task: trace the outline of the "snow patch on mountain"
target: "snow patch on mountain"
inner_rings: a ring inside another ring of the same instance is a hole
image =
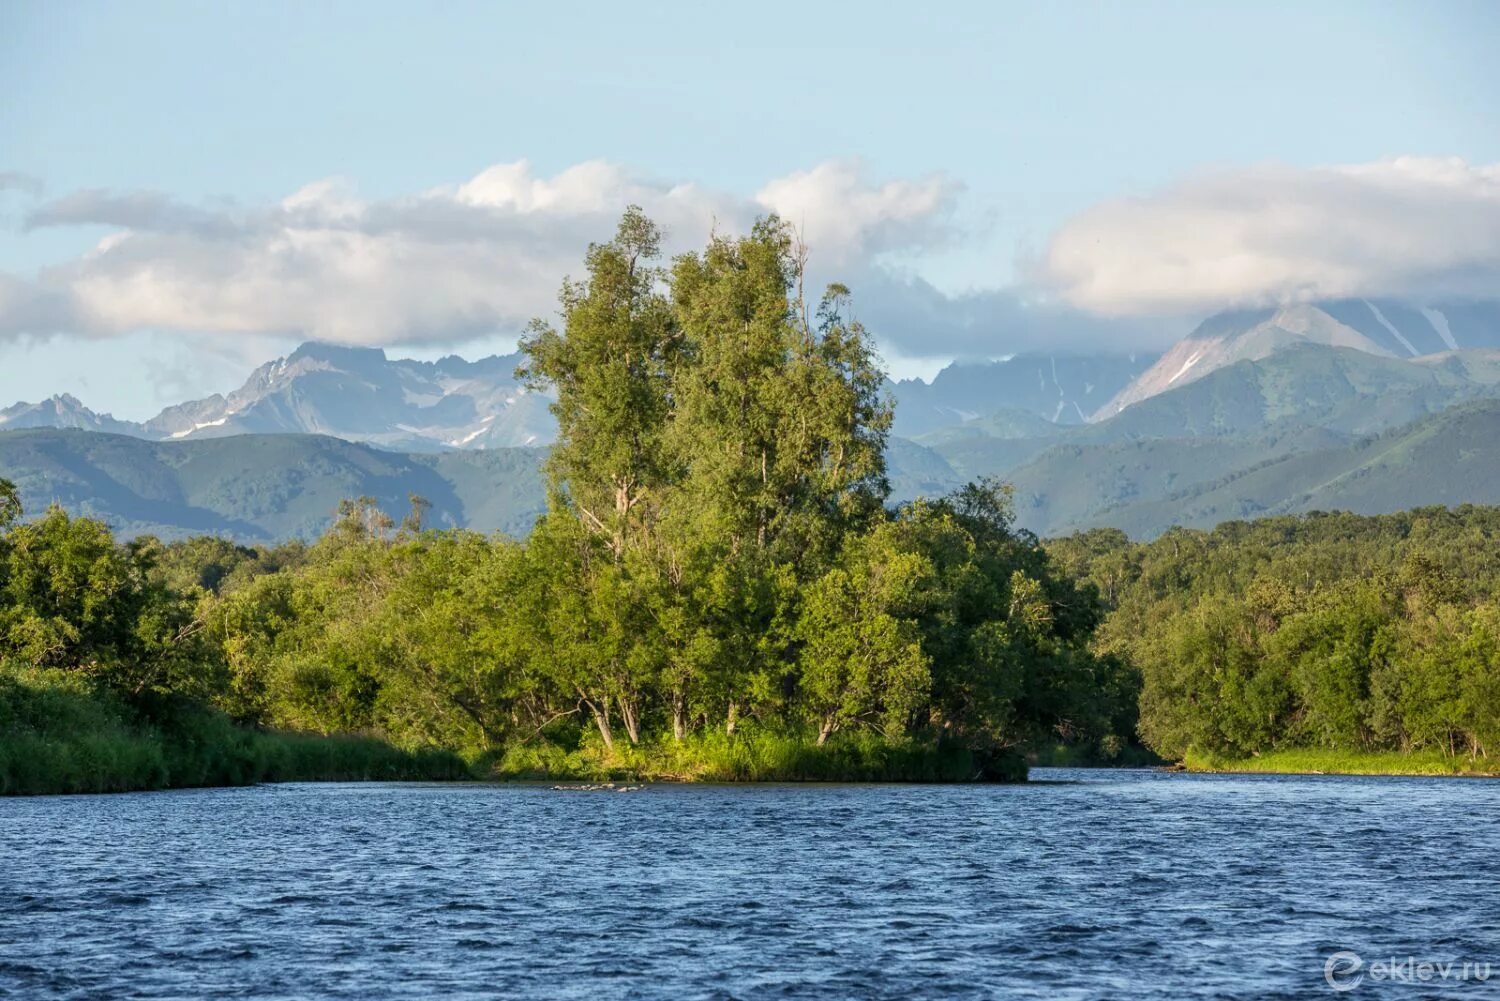
[[[225,424],[228,419],[228,415],[215,420],[197,423],[190,428],[170,433],[170,437],[175,439],[187,437],[196,431],[213,427],[219,427]]]
[[[1439,335],[1450,350],[1459,350],[1459,346],[1452,332],[1446,316],[1439,310],[1428,307],[1421,307],[1420,310],[1432,326],[1435,332]]]
[[[1408,352],[1413,357],[1418,357],[1421,353],[1386,317],[1376,305],[1367,300],[1362,300],[1374,317]]]
[[[1173,375],[1168,381],[1169,385],[1174,383],[1189,371],[1203,356],[1203,350],[1198,350],[1193,353]]]

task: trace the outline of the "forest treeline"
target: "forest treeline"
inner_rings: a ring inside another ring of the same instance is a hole
[[[1096,589],[1109,611],[1095,639],[1095,651],[1129,661],[1141,678],[1139,734],[1160,755],[1177,760],[1197,753],[1242,758],[1271,751],[1313,748],[1352,752],[1427,752],[1487,759],[1500,743],[1500,508],[1463,506],[1367,517],[1335,512],[1227,523],[1207,532],[1175,529],[1148,544],[1133,543],[1117,530],[1095,530],[1047,544],[1061,572]]]
[[[401,748],[445,747],[513,774],[577,771],[580,761],[642,763],[653,772],[726,777],[1015,777],[1018,747],[1038,737],[1117,750],[1132,738],[1137,691],[1125,663],[1090,648],[1103,612],[1094,592],[1057,573],[1035,538],[1014,528],[1007,489],[977,482],[949,497],[888,509],[884,457],[892,414],[869,335],[849,317],[849,291],[836,285],[814,303],[804,299],[805,257],[789,227],[774,218],[663,265],[656,226],[632,208],[612,241],[589,248],[583,279],[564,283],[556,325],[537,321],[522,342],[524,379],[553,392],[560,433],[549,459],[550,507],[525,540],[425,529],[420,497],[399,523],[365,499],[347,502],[330,532],[314,545],[251,550],[206,537],[167,546],[148,538],[117,545],[103,525],[53,509],[32,522],[13,521],[0,544],[0,655],[15,668],[68,672],[133,705],[169,694],[209,706],[242,724],[309,732],[376,734]],[[742,760],[772,748],[780,763]]]

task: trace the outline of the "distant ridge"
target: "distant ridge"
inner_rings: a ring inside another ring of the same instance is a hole
[[[1495,501],[1492,481],[1470,459],[1493,452],[1465,428],[1488,427],[1489,401],[1500,399],[1500,307],[1482,303],[1419,307],[1388,300],[1353,300],[1218,314],[1164,355],[1020,355],[1003,361],[954,363],[932,379],[887,383],[897,409],[887,456],[892,503],[945,493],[978,476],[1013,482],[1019,524],[1044,535],[1109,524],[1148,536],[1174,523],[1202,524],[1325,503],[1391,511],[1409,504]],[[122,422],[66,394],[0,411],[0,474],[19,481],[28,511],[56,501],[74,511],[106,517],[126,535],[208,532],[254,541],[316,536],[344,497],[370,495],[395,515],[413,492],[433,501],[431,524],[524,533],[544,504],[540,463],[555,427],[547,396],[527,392],[515,379],[517,355],[421,362],[390,359],[380,350],[312,343],[255,370],[238,391],[169,407],[147,423]],[[1391,452],[1377,474],[1389,488],[1353,487],[1370,474],[1351,458],[1370,441],[1420,426],[1438,429],[1407,452]],[[1311,482],[1321,470],[1346,470],[1349,480]],[[1469,415],[1462,424],[1421,424],[1448,413]],[[1457,435],[1472,443],[1457,451],[1442,444]],[[1085,424],[1086,406],[1113,395]]]
[[[382,349],[307,343],[288,356],[259,366],[237,391],[171,406],[144,423],[122,421],[95,413],[71,396],[59,396],[38,404],[19,404],[0,412],[0,429],[32,427],[79,428],[117,433],[155,441],[208,438],[247,433],[312,433],[407,451],[439,451],[550,444],[555,432],[547,398],[528,391],[513,378],[519,355],[492,356],[472,363],[452,355],[434,362],[388,359]]]
[[[35,515],[54,502],[73,513],[101,518],[126,538],[150,533],[168,539],[207,533],[253,543],[315,538],[327,528],[341,499],[371,495],[384,510],[398,517],[408,509],[410,494],[420,495],[433,504],[427,516],[429,525],[524,535],[544,506],[541,466],[544,450],[523,448],[403,454],[325,436],[274,434],[153,442],[129,436],[65,429],[0,430],[0,474],[16,482],[26,511]]]
[[[1274,309],[1223,312],[1208,319],[1090,416],[1092,420],[1105,420],[1138,402],[1188,384],[1235,362],[1260,360],[1293,345],[1308,344],[1351,349],[1382,357],[1408,359],[1462,349],[1500,347],[1500,302],[1465,302],[1420,306],[1400,301],[1356,299],[1303,304]]]
[[[34,404],[21,402],[0,411],[0,431],[29,428],[69,428],[127,434],[136,434],[141,426],[117,420],[110,415],[95,413],[70,394],[58,394]]]
[[[0,433],[0,474],[17,481],[26,509],[35,514],[55,501],[74,513],[100,517],[126,536],[216,534],[252,543],[315,537],[326,529],[341,498],[369,495],[394,516],[405,513],[412,493],[432,501],[429,525],[525,535],[544,506],[541,450],[532,448],[405,454],[322,436],[250,435],[161,443],[83,430],[31,429]],[[1371,515],[1436,504],[1500,504],[1500,399],[1469,401],[1376,435],[1359,436],[1329,429],[1288,426],[1241,438],[1136,438],[1091,442],[1055,438],[1027,444],[1036,449],[1003,474],[1014,486],[1019,524],[1044,536],[1101,526],[1118,527],[1138,537],[1151,537],[1176,524],[1207,528],[1220,521],[1315,510],[1346,509]],[[895,438],[889,454],[896,499],[943,494],[976,473],[937,450]]]
[[[943,369],[930,383],[912,378],[889,384],[897,405],[895,433],[911,437],[1004,411],[1025,412],[1052,424],[1066,425],[1084,423],[1095,411],[1151,366],[1157,356],[1150,353],[1098,353],[1093,355],[1023,353],[1004,360],[985,362],[956,362]]]

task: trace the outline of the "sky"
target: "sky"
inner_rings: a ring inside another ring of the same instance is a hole
[[[799,226],[812,251],[814,278],[844,281],[896,374],[929,374],[954,357],[999,357],[1022,350],[1131,350],[1164,346],[1217,308],[1339,295],[1482,296],[1500,292],[1500,5],[1486,2],[813,4],[203,3],[10,3],[0,13],[0,404],[70,391],[93,408],[140,420],[170,403],[236,387],[252,367],[309,338],[378,345],[399,356],[506,351],[529,316],[550,314],[558,284],[631,201],[663,223],[673,253],[775,211]]]

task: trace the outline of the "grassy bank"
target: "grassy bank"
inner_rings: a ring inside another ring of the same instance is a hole
[[[1192,772],[1241,772],[1299,774],[1396,775],[1433,776],[1500,776],[1500,763],[1487,759],[1472,760],[1465,756],[1449,756],[1437,751],[1403,752],[1356,752],[1320,749],[1289,749],[1263,753],[1254,757],[1239,759],[1193,753],[1186,755],[1183,764]]]
[[[529,744],[487,754],[471,763],[445,751],[406,752],[376,738],[279,732],[237,726],[223,715],[179,699],[133,706],[110,694],[93,690],[76,674],[58,671],[0,671],[0,795],[117,792],[189,787],[232,786],[277,781],[428,780],[483,778],[502,780],[763,782],[767,781],[908,782],[1025,781],[1026,763],[1018,753],[980,756],[966,749],[913,740],[889,740],[870,733],[838,734],[820,748],[810,732],[758,730],[751,726],[730,737],[720,732],[693,736],[681,743],[669,740],[617,745],[613,752],[587,740]]]
[[[466,765],[453,754],[436,751],[408,753],[374,738],[351,736],[328,737],[252,729],[234,725],[224,716],[190,704],[169,701],[153,707],[149,715],[109,695],[90,691],[84,684],[62,672],[0,673],[0,794],[100,793],[187,787],[241,785],[272,781],[433,780],[469,777]]]
[[[482,773],[499,779],[610,781],[788,782],[918,782],[1025,781],[1026,764],[1019,754],[978,755],[967,749],[914,740],[891,740],[869,733],[836,734],[820,748],[811,733],[746,729],[730,737],[720,732],[694,735],[680,743],[669,740],[631,746],[618,744],[612,752],[591,744],[572,750],[552,744],[528,745],[499,753],[481,763]]]

